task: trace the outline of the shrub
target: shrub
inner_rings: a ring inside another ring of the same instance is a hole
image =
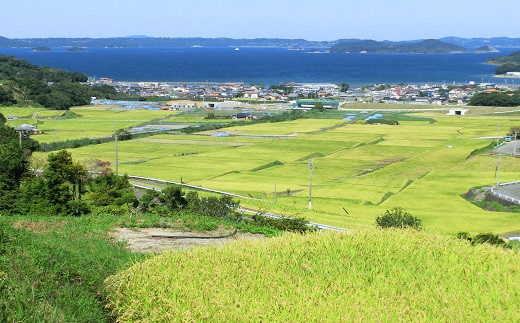
[[[131,203],[136,199],[132,189],[132,186],[129,182],[127,175],[119,176],[111,172],[96,176],[90,184],[90,191],[89,198],[95,206],[102,206],[115,205],[119,206]]]
[[[88,205],[85,201],[81,200],[72,200],[68,202],[69,214],[75,216],[79,216],[87,214],[90,212],[89,206]]]
[[[115,215],[123,215],[127,213],[127,211],[124,207],[120,206],[113,205],[109,205],[107,206],[103,206],[94,208],[92,211],[92,215],[96,216]]]
[[[232,197],[224,195],[218,198],[213,196],[207,197],[203,197],[199,198],[197,192],[190,192],[186,197],[190,210],[197,214],[210,216],[215,217],[224,217],[229,216],[233,214],[235,208],[239,207],[239,202],[233,199]]]
[[[146,190],[142,197],[140,198],[139,203],[140,211],[144,213],[148,213],[153,211],[155,208],[156,204],[158,201],[158,197],[161,193],[155,190]]]
[[[304,233],[316,231],[315,227],[308,226],[308,221],[303,218],[290,218],[286,217],[276,218],[272,218],[261,215],[253,215],[252,219],[255,224],[260,225],[266,226],[272,228],[284,231],[288,231],[300,233]]]
[[[158,197],[159,201],[164,204],[164,206],[170,210],[180,210],[184,208],[188,204],[186,200],[183,195],[182,187],[178,185],[170,185],[163,189]]]
[[[473,245],[484,244],[484,243],[505,248],[510,248],[510,246],[505,242],[503,238],[495,234],[491,233],[482,233],[478,234],[473,237],[467,232],[459,232],[456,236],[457,238],[469,241]]]
[[[420,219],[416,217],[413,217],[410,213],[406,212],[403,208],[399,207],[394,208],[385,212],[385,213],[378,217],[376,219],[377,226],[384,228],[410,228],[418,230],[422,229],[422,224]]]

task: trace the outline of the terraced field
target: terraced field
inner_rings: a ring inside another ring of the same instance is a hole
[[[422,219],[426,229],[450,234],[461,231],[505,233],[511,231],[520,231],[520,217],[511,213],[486,212],[464,200],[461,196],[471,187],[493,184],[497,159],[491,155],[483,154],[468,158],[472,151],[488,145],[492,139],[478,140],[474,138],[496,135],[497,123],[503,131],[520,124],[520,118],[516,116],[482,116],[483,110],[478,107],[476,116],[449,117],[436,110],[404,115],[400,112],[384,112],[387,116],[400,117],[400,124],[396,126],[355,123],[347,124],[343,118],[351,112],[336,111],[311,119],[233,127],[191,135],[165,134],[119,143],[120,172],[136,175],[186,182],[211,188],[252,196],[256,199],[241,202],[247,206],[268,210],[291,216],[304,216],[313,221],[344,227],[373,226],[375,217],[393,206],[401,206]],[[92,107],[85,107],[72,110],[82,117],[65,120],[44,120],[39,129],[50,129],[46,134],[33,137],[46,143],[58,139],[109,135],[113,128],[130,127],[150,121],[174,123],[192,122],[193,116],[165,111],[129,111]],[[73,157],[87,164],[94,159],[114,161],[114,142],[72,149]],[[520,159],[504,157],[501,169],[502,181],[519,180]],[[309,190],[309,161],[314,158],[313,187],[313,210],[307,210]],[[230,137],[215,137],[210,135],[216,132],[229,132]],[[276,183],[278,202],[274,203],[273,190]],[[57,135],[53,129],[60,129]]]
[[[186,321],[237,322],[316,322],[369,321],[384,322],[407,321],[431,322],[438,321],[462,322],[469,321],[516,321],[520,319],[518,296],[520,259],[517,252],[489,246],[471,246],[468,242],[424,232],[373,229],[345,234],[327,232],[303,235],[288,235],[263,241],[240,242],[221,247],[192,249],[184,252],[168,252],[137,264],[105,280],[110,307],[120,322],[151,321],[156,322]]]

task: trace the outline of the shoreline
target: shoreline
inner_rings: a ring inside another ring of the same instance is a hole
[[[510,75],[494,75],[491,77],[496,78],[513,79],[520,79],[520,76]]]

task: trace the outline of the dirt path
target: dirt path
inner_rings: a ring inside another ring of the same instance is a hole
[[[198,246],[217,245],[221,245],[235,241],[252,239],[250,240],[265,239],[263,235],[259,234],[243,233],[237,233],[229,237],[223,238],[214,238],[229,235],[231,231],[223,229],[207,232],[185,232],[172,229],[156,228],[116,228],[109,234],[118,241],[126,242],[128,249],[135,252],[162,252],[168,250],[182,250]],[[164,236],[174,236],[177,238],[164,238]]]

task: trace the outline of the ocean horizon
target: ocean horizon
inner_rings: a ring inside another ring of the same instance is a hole
[[[331,53],[310,53],[310,50],[288,50],[284,48],[229,48],[189,47],[185,48],[89,48],[82,52],[70,52],[65,48],[55,48],[50,52],[34,52],[29,48],[0,48],[0,54],[11,55],[28,61],[34,64],[83,73],[90,77],[106,77],[118,81],[141,82],[149,81],[168,82],[228,82],[261,83],[268,86],[286,82],[335,83],[346,82],[354,87],[379,83],[394,84],[422,84],[426,83],[465,84],[471,81],[494,83],[514,83],[514,80],[508,80],[493,78],[496,66],[485,63],[488,58],[510,54],[518,49],[504,48],[498,53],[411,54],[353,54]]]

